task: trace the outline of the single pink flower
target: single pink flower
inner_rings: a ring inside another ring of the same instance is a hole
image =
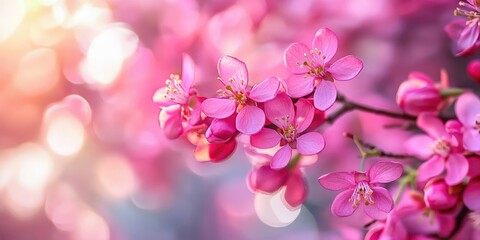
[[[285,81],[288,95],[295,98],[303,97],[311,93],[315,87],[314,100],[314,106],[318,109],[323,111],[332,106],[336,99],[337,92],[334,83],[335,80],[342,81],[350,80],[359,74],[364,65],[357,57],[350,55],[344,57],[332,63],[331,60],[336,53],[338,42],[337,37],[334,32],[327,28],[320,28],[317,32],[313,41],[311,50],[306,44],[296,42],[290,45],[286,50],[284,56],[284,63],[291,75]]]
[[[382,187],[378,187],[377,184],[382,183],[389,183],[399,178],[403,172],[403,167],[400,163],[380,161],[372,166],[366,173],[354,171],[350,172],[338,172],[326,174],[322,176],[318,179],[319,184],[325,188],[331,190],[344,190],[334,200],[331,207],[331,211],[335,216],[342,217],[350,216],[356,210],[358,206],[363,206],[364,212],[369,216],[375,219],[380,219],[385,217],[393,208],[393,201],[388,190]]]
[[[458,142],[455,136],[447,131],[442,121],[433,113],[422,112],[417,119],[417,126],[429,135],[422,134],[414,136],[407,140],[405,146],[408,153],[422,159],[428,160],[418,168],[417,181],[423,184],[430,179],[441,174],[446,168],[445,182],[449,185],[455,185],[461,182],[467,174],[469,167],[468,161],[463,154],[463,148]]]
[[[397,92],[396,101],[399,106],[408,114],[417,115],[422,112],[436,112],[440,108],[442,101],[441,95],[439,89],[435,85],[435,84],[429,77],[422,73],[417,72],[413,72],[409,74],[408,79],[401,84]]]
[[[447,185],[443,179],[435,179],[428,182],[424,188],[424,200],[427,207],[435,211],[441,211],[451,209],[455,207],[459,201],[459,196],[451,191],[451,187]]]
[[[463,139],[463,144],[464,148],[470,151],[476,152],[480,152],[480,100],[475,94],[471,93],[464,93],[459,97],[455,106],[455,112],[458,119],[464,126]]]
[[[225,86],[225,90],[219,90],[218,92],[221,98],[214,98],[206,99],[202,104],[202,109],[205,114],[210,117],[220,119],[226,118],[237,112],[236,123],[236,128],[242,133],[250,135],[259,132],[265,123],[265,114],[257,105],[257,103],[262,103],[274,98],[279,90],[280,84],[278,78],[274,77],[268,78],[249,89],[248,84],[249,81],[247,69],[245,63],[231,56],[224,56],[220,58],[217,66],[220,79]]]
[[[181,77],[177,74],[171,74],[170,79],[166,80],[166,87],[159,88],[154,94],[153,101],[157,106],[161,108],[159,118],[160,126],[163,130],[166,136],[171,139],[178,138],[183,133],[186,128],[195,124],[200,120],[200,106],[194,89],[190,89],[194,79],[195,66],[192,58],[188,55],[184,53],[183,58],[182,74]]]
[[[251,136],[250,141],[253,147],[265,149],[271,148],[280,143],[281,148],[276,152],[271,161],[272,168],[278,169],[286,166],[292,157],[292,152],[294,148],[302,155],[313,155],[318,153],[323,150],[325,143],[323,136],[319,133],[314,131],[303,133],[311,124],[314,114],[314,108],[307,99],[299,99],[294,107],[291,99],[285,93],[279,93],[275,99],[265,102],[264,107],[266,115],[269,121],[273,123],[277,128],[276,130],[269,128],[263,128],[256,134]]]
[[[465,1],[460,1],[459,6],[454,13],[457,16],[462,16],[467,18],[467,20],[460,20],[454,21],[446,26],[445,30],[452,40],[454,40],[453,51],[456,56],[465,56],[474,52],[479,46],[480,26],[480,14],[479,1],[475,0],[467,0]]]
[[[307,184],[299,167],[276,169],[271,168],[268,164],[264,164],[255,167],[249,174],[247,178],[247,182],[249,186],[254,192],[271,193],[278,191],[281,187],[286,187],[285,191],[284,200],[290,207],[295,208],[299,207],[305,200],[307,196]]]

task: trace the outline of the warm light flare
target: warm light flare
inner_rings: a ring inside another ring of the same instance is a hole
[[[46,140],[50,148],[56,153],[60,155],[66,156],[70,156],[75,154],[80,151],[83,145],[85,138],[85,132],[84,127],[81,121],[70,113],[66,112],[57,115],[51,119],[47,126],[47,131]]]
[[[0,0],[0,39],[0,43],[7,39],[17,28],[21,22],[23,18],[26,13],[26,8],[24,0]]]

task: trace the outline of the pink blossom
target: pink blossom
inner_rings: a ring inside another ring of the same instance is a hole
[[[467,66],[467,71],[468,75],[478,83],[480,84],[480,59],[475,59],[471,61],[470,61]]]
[[[335,216],[342,217],[350,216],[356,209],[364,203],[364,212],[369,216],[375,219],[384,218],[386,213],[390,212],[393,207],[393,201],[388,190],[382,187],[378,187],[377,184],[382,183],[389,183],[399,178],[403,172],[403,168],[400,163],[380,161],[374,164],[366,173],[357,171],[347,172],[338,172],[326,174],[322,176],[318,179],[319,183],[325,188],[331,190],[344,190],[334,200],[331,207],[331,211]]]
[[[451,187],[447,185],[443,179],[435,179],[428,182],[424,188],[424,200],[427,207],[435,211],[441,211],[451,209],[455,207],[459,200],[459,196],[452,192]]]
[[[195,150],[194,155],[197,161],[203,162],[207,161],[212,162],[220,162],[225,160],[232,155],[236,148],[237,142],[234,137],[235,135],[223,141],[216,143],[211,143],[207,140],[205,131],[206,133],[207,126],[203,124],[189,129],[186,134],[187,138],[190,142],[196,146]]]
[[[334,32],[327,28],[320,28],[317,32],[313,41],[311,50],[306,44],[296,42],[290,45],[286,50],[284,56],[284,63],[291,75],[285,80],[288,95],[295,98],[306,96],[312,92],[315,87],[314,100],[314,106],[318,109],[323,111],[332,106],[336,99],[337,90],[334,84],[334,80],[343,81],[349,80],[357,76],[363,67],[362,61],[351,55],[346,56],[332,63],[332,58],[336,52],[338,43],[337,37]]]
[[[442,100],[439,89],[436,88],[433,81],[429,77],[422,73],[417,72],[413,72],[408,75],[408,80],[404,81],[399,87],[397,94],[396,100],[398,105],[408,114],[417,115],[422,112],[436,112],[440,107]]]
[[[464,93],[459,97],[457,102],[455,106],[455,112],[459,120],[464,126],[463,139],[463,145],[465,149],[475,152],[480,152],[480,100],[475,94],[471,93]]]
[[[463,200],[465,204],[468,208],[472,210],[480,213],[480,200],[479,202],[480,196],[480,169],[478,166],[480,162],[480,157],[471,157],[469,159],[471,163],[474,163],[472,169],[475,169],[475,171],[470,171],[469,174],[470,178],[471,178],[464,191],[463,196]]]
[[[254,192],[273,193],[277,191],[282,187],[286,187],[285,192],[284,200],[290,207],[295,208],[299,207],[305,200],[307,196],[307,183],[306,183],[302,173],[298,167],[277,169],[273,169],[268,164],[264,164],[255,167],[249,174],[247,178],[247,182],[249,186]]]
[[[296,148],[298,152],[303,155],[313,155],[318,153],[323,150],[325,144],[323,136],[319,133],[314,131],[303,133],[311,124],[314,114],[314,108],[307,99],[299,99],[294,107],[291,99],[285,93],[279,93],[275,99],[265,102],[264,106],[267,118],[271,122],[278,128],[276,130],[269,128],[264,128],[258,133],[251,136],[250,142],[255,147],[265,149],[271,148],[280,143],[281,148],[276,152],[271,161],[272,168],[278,169],[286,166],[292,157],[292,150]]]
[[[202,104],[202,110],[207,116],[219,119],[226,118],[237,112],[236,123],[236,128],[242,133],[251,135],[259,132],[265,123],[265,114],[257,105],[272,99],[276,96],[280,85],[278,78],[274,77],[268,78],[249,89],[248,84],[249,81],[247,69],[245,63],[231,56],[222,56],[218,63],[218,71],[220,79],[225,86],[225,90],[219,90],[218,92],[221,98],[214,98],[206,99]]]
[[[183,60],[182,73],[181,77],[176,74],[171,74],[170,79],[166,80],[166,87],[161,88],[156,91],[153,97],[154,103],[161,108],[159,117],[160,125],[166,136],[171,139],[179,137],[187,127],[196,124],[200,119],[200,106],[196,97],[196,92],[190,88],[194,80],[195,66],[193,60],[188,54],[183,54]]]
[[[467,0],[465,1],[459,1],[459,7],[454,12],[456,16],[462,16],[467,18],[467,20],[458,20],[451,23],[446,26],[445,30],[447,33],[455,42],[453,46],[453,51],[456,56],[465,56],[472,53],[478,48],[479,44],[480,29],[479,25],[480,23],[479,16],[480,18],[480,10],[478,1],[474,0]]]
[[[418,167],[417,181],[423,184],[430,179],[443,173],[444,169],[446,170],[445,182],[449,185],[455,185],[461,182],[467,174],[469,166],[468,162],[462,153],[463,149],[455,136],[447,131],[443,123],[435,114],[423,112],[418,117],[417,122],[417,126],[429,135],[422,134],[414,136],[407,140],[405,145],[407,152],[421,159],[425,159],[428,160]]]

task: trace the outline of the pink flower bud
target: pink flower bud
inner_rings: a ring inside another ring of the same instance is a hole
[[[276,191],[281,187],[286,184],[289,176],[289,173],[287,169],[278,169],[280,170],[273,169],[268,165],[263,165],[252,170],[249,175],[247,181],[250,187],[254,192],[259,191],[268,193],[272,193]]]
[[[473,78],[476,82],[480,84],[480,60],[478,59],[473,59],[467,66],[467,72],[471,78]]]
[[[396,100],[398,105],[408,114],[417,115],[421,112],[436,112],[442,103],[442,99],[439,90],[435,86],[433,81],[427,76],[421,73],[415,72],[409,75],[409,79],[403,82],[400,86],[397,92],[397,96]]]
[[[450,191],[449,190],[450,187],[447,185],[443,179],[438,179],[430,182],[426,185],[424,190],[425,192],[424,196],[424,200],[427,206],[428,207],[433,210],[438,211],[446,210],[454,207],[458,201],[458,196]]]

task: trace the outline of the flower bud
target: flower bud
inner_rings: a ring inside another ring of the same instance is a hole
[[[439,90],[435,86],[433,81],[427,76],[421,73],[414,72],[409,75],[409,79],[403,82],[400,86],[397,92],[397,96],[396,100],[398,105],[408,114],[417,115],[421,112],[436,112],[442,103],[442,99]]]
[[[442,178],[439,180],[435,180],[426,185],[424,191],[425,192],[424,197],[425,204],[431,209],[436,211],[440,211],[449,209],[454,207],[457,203],[459,199],[457,195],[450,192],[449,187]]]
[[[468,75],[472,78],[478,83],[480,84],[480,60],[478,59],[473,59],[467,66],[467,71]]]
[[[256,168],[251,171],[247,179],[247,182],[250,188],[254,191],[260,191],[270,193],[277,191],[281,186],[285,185],[289,175],[288,170],[284,169],[286,168],[277,170],[271,168],[269,164],[266,164]]]

